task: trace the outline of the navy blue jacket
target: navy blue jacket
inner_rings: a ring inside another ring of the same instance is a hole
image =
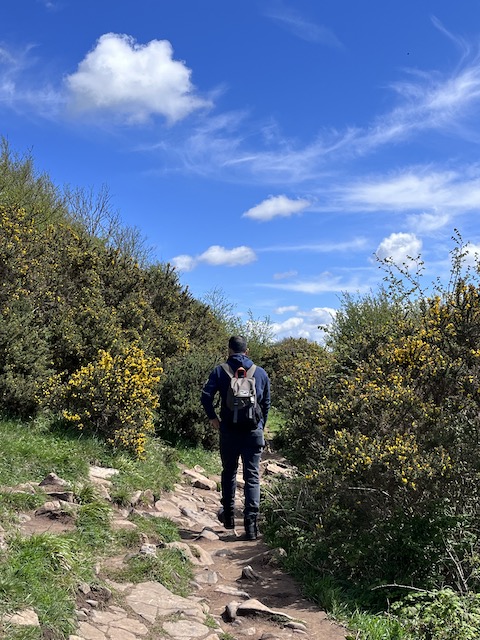
[[[230,386],[230,377],[219,364],[211,373],[203,389],[201,399],[202,404],[209,419],[214,419],[218,417],[215,410],[214,403],[215,395],[219,392],[221,400],[220,417],[220,422],[228,421],[230,414],[225,406],[225,401],[228,390]],[[262,411],[263,419],[258,426],[263,428],[266,423],[270,406],[270,382],[267,374],[263,368],[257,366],[253,376],[255,380],[257,401]],[[228,358],[227,362],[234,372],[241,366],[248,370],[253,363],[245,354],[233,354]]]

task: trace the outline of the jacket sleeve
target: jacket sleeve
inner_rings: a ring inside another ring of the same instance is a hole
[[[261,400],[260,404],[262,411],[264,419],[264,425],[266,424],[271,403],[270,388],[270,381],[265,371],[265,382],[264,386]]]
[[[219,378],[217,369],[214,369],[211,373],[203,388],[201,396],[201,401],[208,419],[212,420],[218,417],[214,407],[214,401],[216,393],[219,391]]]

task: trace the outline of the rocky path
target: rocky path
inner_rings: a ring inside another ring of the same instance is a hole
[[[346,630],[328,619],[325,613],[302,597],[297,585],[279,566],[279,551],[270,550],[260,538],[253,542],[242,539],[243,530],[241,512],[237,514],[238,533],[225,530],[216,518],[220,496],[217,490],[218,478],[207,478],[200,468],[183,471],[183,482],[156,501],[150,492],[137,493],[130,509],[116,512],[113,523],[114,528],[132,528],[136,526],[128,517],[132,510],[148,517],[167,517],[179,525],[182,541],[167,544],[181,549],[196,567],[191,596],[185,598],[174,594],[157,582],[132,583],[118,583],[107,580],[101,589],[81,584],[77,602],[78,629],[68,640],[151,640],[172,638],[176,640],[231,640],[243,638],[270,640],[304,637],[313,640],[345,640]],[[52,476],[44,485],[53,499],[23,523],[24,534],[49,530],[59,531],[69,524],[51,516],[62,506],[61,487],[55,485],[57,479]],[[91,478],[102,490],[108,500],[109,477],[115,470],[91,468]],[[34,610],[25,610],[10,616],[7,622],[17,625],[39,625]],[[98,568],[99,579],[109,566],[121,566],[123,558],[107,558]],[[146,538],[137,553],[155,554],[159,549]],[[267,474],[282,472],[282,467],[267,460],[262,465]]]

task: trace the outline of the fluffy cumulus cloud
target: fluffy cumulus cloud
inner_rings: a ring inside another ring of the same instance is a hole
[[[171,122],[182,119],[196,109],[206,106],[207,102],[196,95],[191,80],[191,72],[184,63],[173,59],[173,50],[170,42],[163,40],[155,40],[143,45],[136,42],[132,37],[122,34],[109,33],[101,36],[94,47],[79,64],[77,71],[65,78],[71,106],[75,111],[106,112],[113,113],[129,122],[143,122],[153,115],[161,115]]]
[[[465,261],[467,265],[473,267],[480,263],[480,244],[468,243],[465,247]]]
[[[246,265],[256,260],[257,256],[253,250],[246,246],[241,246],[230,249],[217,245],[213,245],[204,252],[198,256],[180,255],[173,258],[171,262],[176,268],[182,271],[190,271],[200,264],[204,263],[213,266],[226,266],[230,267],[237,266]]]
[[[291,199],[284,195],[272,196],[245,212],[242,216],[259,221],[269,221],[276,217],[287,217],[299,213],[312,204],[307,199]]]
[[[410,259],[414,259],[421,254],[422,246],[421,240],[413,233],[393,233],[380,243],[376,251],[376,255],[379,259],[383,260],[387,259],[391,260],[395,263],[401,265],[410,261]]]

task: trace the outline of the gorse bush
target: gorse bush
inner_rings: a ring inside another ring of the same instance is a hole
[[[271,379],[272,397],[275,405],[282,413],[286,420],[284,428],[275,437],[276,444],[286,450],[293,461],[303,463],[310,458],[315,457],[321,437],[317,423],[312,420],[312,413],[317,412],[319,395],[328,378],[332,360],[330,353],[322,346],[302,338],[287,338],[271,346],[264,357],[263,363]]]
[[[135,345],[130,345],[114,356],[105,351],[100,351],[95,361],[79,369],[70,376],[65,383],[53,384],[52,391],[45,391],[51,405],[59,408],[64,419],[79,429],[102,436],[114,446],[126,449],[140,457],[144,455],[146,437],[154,431],[154,411],[158,404],[158,388],[162,371],[159,360],[146,356],[144,352]]]
[[[480,439],[480,288],[477,272],[462,272],[455,251],[450,287],[412,297],[412,291],[402,291],[399,281],[390,289],[354,302],[349,296],[333,324],[327,346],[329,353],[317,378],[298,389],[296,413],[301,419],[290,419],[282,435],[287,449],[305,474],[291,483],[284,483],[271,492],[266,511],[267,533],[278,543],[300,553],[307,564],[321,573],[332,574],[344,584],[365,588],[381,584],[405,584],[428,589],[448,584],[463,592],[480,587],[479,576],[480,540],[478,443]],[[369,593],[378,599],[399,596],[398,588],[394,587]]]
[[[213,354],[218,352],[226,342],[223,326],[206,305],[195,300],[187,288],[181,286],[177,272],[169,265],[149,263],[136,235],[123,228],[108,207],[108,194],[101,192],[98,196],[67,188],[63,195],[46,176],[36,174],[32,159],[15,157],[3,141],[0,156],[0,411],[13,416],[34,416],[45,407],[43,389],[58,401],[46,403],[58,411],[65,410],[64,418],[69,422],[90,430],[141,455],[145,442],[144,434],[152,432],[153,412],[157,405],[158,359],[166,368],[200,346]],[[60,391],[65,380],[68,384]]]
[[[197,349],[180,358],[170,362],[160,388],[157,432],[164,439],[172,443],[181,443],[195,446],[201,445],[208,449],[214,448],[218,443],[218,434],[209,424],[200,401],[202,388],[206,381],[210,372],[219,361],[216,357]]]

